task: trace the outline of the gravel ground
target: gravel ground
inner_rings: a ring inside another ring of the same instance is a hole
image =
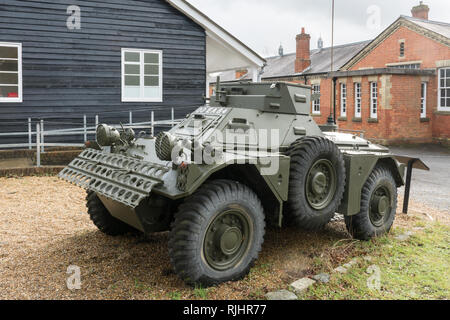
[[[182,283],[172,271],[167,252],[168,233],[157,234],[145,237],[128,236],[115,238],[105,236],[94,227],[86,214],[84,191],[54,177],[28,177],[24,178],[0,178],[0,299],[195,299],[199,298],[218,299],[247,299],[262,298],[267,292],[283,288],[292,281],[302,277],[314,274],[317,260],[329,265],[330,270],[348,259],[350,246],[337,244],[351,243],[342,221],[335,222],[319,233],[307,233],[294,230],[268,230],[262,254],[251,274],[240,282],[228,283],[206,290],[189,288]],[[67,269],[71,264],[81,267],[82,290],[69,291],[66,287]],[[447,219],[448,215],[413,204],[415,214],[436,219]],[[399,215],[398,224],[405,224],[412,218]]]

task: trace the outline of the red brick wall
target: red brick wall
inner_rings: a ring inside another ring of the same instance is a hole
[[[391,102],[392,110],[380,111],[378,124],[368,124],[364,123],[367,117],[363,114],[363,126],[367,133],[367,137],[384,139],[391,143],[404,142],[428,142],[434,138],[441,139],[450,139],[450,116],[437,112],[437,75],[429,78],[427,89],[427,115],[428,121],[420,121],[420,85],[423,77],[417,76],[395,76],[391,77],[392,87],[391,92],[392,98]],[[426,69],[436,69],[436,61],[450,59],[450,48],[415,32],[405,27],[401,27],[363,59],[353,66],[350,70],[357,70],[367,68],[385,68],[386,64],[417,61],[422,61],[421,68]],[[353,83],[348,89],[348,114],[353,116],[354,112]],[[361,124],[351,124],[340,120],[341,127],[351,129],[361,127]],[[400,43],[403,39],[405,44],[405,56],[400,58]],[[367,80],[363,78],[363,96],[368,95]],[[363,103],[363,112],[369,106]],[[340,88],[338,88],[338,99],[340,99]],[[371,129],[374,127],[379,129],[378,132]]]
[[[436,68],[436,61],[450,59],[450,48],[415,32],[405,27],[401,27],[384,41],[368,55],[356,64],[349,70],[358,70],[361,68],[373,67],[371,68],[385,68],[387,63],[398,63],[412,61],[423,61],[421,68]],[[405,40],[405,57],[400,57],[400,40]]]
[[[378,78],[378,89],[379,93],[378,104],[377,122],[370,122],[370,82],[368,77],[361,77],[361,92],[362,96],[361,115],[360,119],[355,119],[355,86],[353,78],[349,78],[345,79],[347,86],[347,115],[346,119],[342,119],[341,110],[341,87],[339,81],[337,87],[337,113],[339,118],[338,123],[340,129],[348,130],[363,131],[366,138],[378,140],[384,140],[388,135],[388,129],[390,121],[389,115],[384,108],[380,94],[381,84]]]

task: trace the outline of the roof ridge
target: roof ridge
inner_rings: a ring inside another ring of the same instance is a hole
[[[357,45],[371,42],[373,40],[366,40],[362,41],[354,42],[351,43],[334,46],[334,49],[338,48],[348,47]],[[292,53],[285,54],[282,56],[277,55],[266,57],[264,58],[266,59],[270,59],[288,56],[295,55],[297,54],[294,52]],[[322,51],[331,49],[331,45],[330,47],[326,47],[319,50],[318,48],[310,50],[310,53],[317,53]]]
[[[450,27],[450,23],[446,23],[446,22],[430,20],[426,19],[422,19],[414,17],[407,16],[405,15],[401,15],[401,17],[407,19],[407,20],[423,22],[428,23],[436,24]]]

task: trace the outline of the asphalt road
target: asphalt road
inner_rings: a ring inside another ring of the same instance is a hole
[[[419,201],[431,207],[448,212],[450,215],[450,148],[430,144],[411,147],[391,147],[391,152],[397,155],[402,155],[419,158],[431,169],[429,172],[420,170],[413,170],[413,176],[411,188],[411,199],[415,201]],[[404,187],[398,191],[404,193]]]

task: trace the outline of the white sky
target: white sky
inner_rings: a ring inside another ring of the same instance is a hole
[[[295,36],[301,31],[301,27],[305,27],[307,33],[311,34],[311,49],[316,48],[319,35],[323,38],[325,47],[331,46],[331,0],[187,0],[192,4],[261,55],[265,57],[277,54],[280,43],[283,45],[285,53],[295,52]],[[411,8],[419,4],[419,0],[361,0],[357,1],[345,0],[335,0],[335,45],[373,39],[401,15],[411,15]],[[450,0],[425,0],[424,3],[430,6],[430,20],[440,21],[450,23]]]

